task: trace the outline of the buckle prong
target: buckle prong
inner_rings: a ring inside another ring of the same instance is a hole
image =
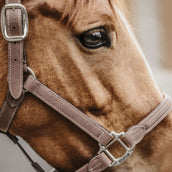
[[[110,166],[111,167],[117,166],[121,164],[129,158],[132,154],[134,150],[135,146],[131,147],[129,147],[121,140],[121,136],[122,137],[126,134],[123,132],[119,133],[113,132],[111,132],[112,136],[114,136],[114,138],[108,145],[104,146],[100,144],[99,145],[100,148],[98,154],[102,153],[103,151],[110,159],[111,161],[112,159],[112,162]],[[113,143],[114,143],[118,141],[126,151],[124,155],[118,158],[115,158],[112,154],[108,149]]]

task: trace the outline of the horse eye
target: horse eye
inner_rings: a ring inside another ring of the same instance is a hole
[[[102,28],[98,28],[87,31],[83,33],[79,36],[79,39],[82,45],[88,48],[93,49],[99,48],[103,46],[108,47],[112,46],[111,45],[111,41],[110,38],[108,34],[105,30],[105,29],[101,27]]]

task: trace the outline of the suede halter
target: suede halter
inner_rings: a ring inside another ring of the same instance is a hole
[[[36,79],[36,78],[32,70],[28,67],[25,54],[24,47],[24,40],[27,36],[28,30],[28,20],[26,8],[21,4],[21,0],[5,0],[6,4],[3,8],[1,12],[1,27],[2,33],[4,37],[8,42],[8,78],[9,90],[6,99],[0,112],[0,131],[5,134],[16,144],[17,144],[22,151],[26,156],[31,163],[35,170],[39,172],[45,172],[38,163],[34,162],[32,159],[20,144],[16,136],[11,135],[8,131],[15,115],[16,115],[18,109],[23,101],[26,94],[32,94],[35,96],[47,105],[62,115],[67,119],[94,139],[99,145],[100,149],[98,153],[84,166],[77,170],[77,172],[101,172],[110,167],[117,166],[121,164],[129,158],[132,154],[136,145],[141,142],[145,135],[152,131],[170,112],[172,109],[172,101],[171,97],[165,94],[163,99],[161,103],[149,114],[142,121],[135,125],[129,128],[128,131],[119,133],[106,131],[107,130],[68,102]],[[123,156],[119,157],[114,157],[108,149],[114,142],[119,142],[126,151]],[[24,81],[23,77],[25,73],[30,73]],[[53,169],[52,172],[57,172],[57,170]]]

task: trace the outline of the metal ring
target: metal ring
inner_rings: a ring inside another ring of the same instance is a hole
[[[36,76],[32,69],[29,67],[27,67],[27,71],[34,77],[32,78],[36,78]]]

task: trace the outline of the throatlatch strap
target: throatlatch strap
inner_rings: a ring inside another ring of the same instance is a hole
[[[5,133],[5,135],[7,135],[12,142],[17,145],[22,152],[31,163],[32,167],[38,172],[45,172],[42,168],[38,163],[33,161],[33,160],[29,155],[24,149],[20,143],[19,142],[18,138],[17,137],[12,135],[9,133]]]
[[[12,97],[8,91],[8,93],[6,99],[0,112],[0,131],[7,132],[17,111],[19,107],[23,100],[24,96],[24,92],[23,92],[21,97],[18,99],[17,100]]]
[[[56,111],[58,112],[85,132],[99,143],[105,146],[106,145],[113,139],[113,137],[106,129],[102,127],[96,122],[80,111],[75,107],[61,97],[57,94],[44,85],[36,79],[31,76],[29,76],[25,82],[24,84],[24,88],[41,100],[52,108]]]
[[[10,92],[13,97],[13,98],[17,99],[22,95],[23,87],[23,59],[24,41],[19,41],[15,42],[8,42],[8,78],[9,88]],[[9,36],[17,36],[22,35],[23,30],[22,27],[22,18],[21,9],[8,9],[6,10],[7,26],[7,32]],[[22,0],[5,0],[6,4],[19,3],[20,5],[21,1]]]
[[[14,116],[15,116],[16,113],[19,106],[20,105],[13,107],[11,107],[7,102],[7,101],[6,99],[1,110],[0,115],[0,131],[7,132],[12,121]]]

